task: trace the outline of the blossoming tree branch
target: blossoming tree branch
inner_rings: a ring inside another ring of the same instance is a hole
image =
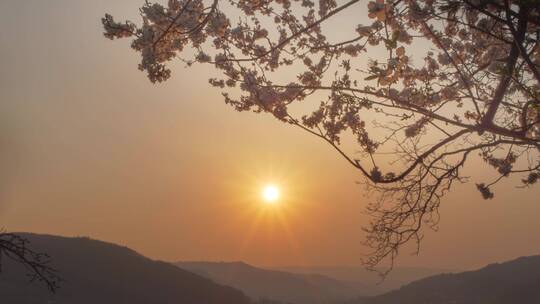
[[[424,226],[437,227],[441,198],[456,184],[470,180],[462,172],[473,157],[479,157],[496,172],[490,180],[474,181],[484,199],[492,199],[497,183],[518,174],[521,186],[527,187],[537,182],[540,171],[540,5],[535,0],[467,0],[463,1],[405,0],[366,2],[362,1],[306,0],[169,0],[167,5],[147,2],[140,9],[142,23],[118,22],[108,14],[102,20],[107,38],[132,38],[132,48],[141,54],[140,70],[146,72],[151,82],[162,82],[171,78],[170,61],[181,60],[189,66],[196,64],[211,64],[221,73],[210,79],[210,84],[222,90],[225,102],[237,110],[271,113],[282,122],[299,127],[323,140],[363,175],[374,195],[366,210],[373,216],[367,231],[366,243],[374,250],[365,261],[366,267],[373,268],[388,260],[393,262],[401,246],[409,242],[419,244]],[[334,24],[352,11],[355,24],[348,29]]]

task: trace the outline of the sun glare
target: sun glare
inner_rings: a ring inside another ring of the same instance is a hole
[[[262,195],[262,196],[265,202],[270,203],[275,203],[279,198],[280,193],[278,188],[276,186],[272,185],[267,185],[263,188]]]

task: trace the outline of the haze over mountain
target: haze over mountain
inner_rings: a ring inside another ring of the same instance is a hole
[[[22,304],[54,303],[59,304],[93,304],[97,303],[110,304],[126,303],[133,304],[171,304],[175,303],[196,304],[253,304],[247,295],[258,300],[265,299],[297,304],[325,304],[336,303],[359,304],[499,304],[540,304],[540,256],[523,257],[507,262],[489,265],[478,270],[459,273],[435,275],[415,281],[393,291],[373,297],[364,296],[373,291],[374,285],[362,284],[336,278],[359,278],[362,271],[352,268],[347,272],[345,267],[313,267],[325,273],[334,273],[334,277],[318,274],[296,273],[258,268],[241,262],[179,262],[175,265],[149,259],[128,248],[87,238],[70,238],[46,235],[20,234],[30,240],[34,249],[51,254],[54,265],[64,279],[57,294],[51,295],[42,284],[30,283],[21,266],[5,258],[0,279],[1,303]],[[427,273],[426,269],[398,269],[394,276],[400,280]],[[308,272],[308,267],[293,267],[298,271]],[[269,301],[259,303],[278,303]]]
[[[369,299],[362,299],[349,303],[362,304],[479,304],[540,304],[540,256],[531,256],[529,257],[522,257],[511,261],[498,264],[492,264],[478,270],[452,274],[441,274],[413,282],[397,290]]]
[[[168,263],[151,260],[125,247],[86,238],[70,238],[46,235],[21,234],[31,241],[32,248],[49,254],[53,260],[53,265],[59,272],[63,280],[60,288],[55,295],[50,294],[43,285],[37,283],[29,284],[25,269],[7,259],[3,259],[3,271],[0,275],[0,299],[2,304],[40,304],[44,303],[67,304],[147,304],[191,303],[204,304],[247,304],[251,302],[242,292],[233,288],[220,285],[200,276],[181,269]]]
[[[372,296],[381,294],[399,288],[404,285],[423,278],[429,277],[434,275],[452,271],[448,269],[427,268],[419,267],[395,267],[387,276],[383,282],[377,273],[366,270],[365,267],[359,266],[286,266],[282,267],[277,267],[272,269],[296,273],[306,274],[315,273],[330,277],[363,290],[362,294]]]
[[[295,267],[265,268],[257,267],[241,262],[176,262],[178,266],[211,279],[218,283],[234,287],[243,291],[253,298],[267,298],[294,303],[324,303],[329,301],[344,300],[360,296],[371,296],[384,293],[416,280],[444,272],[444,270],[421,268],[396,268],[384,282],[380,283],[380,278],[376,273],[367,271],[360,266],[318,267]]]
[[[323,275],[315,274],[301,274],[258,268],[242,262],[179,262],[175,264],[179,267],[196,273],[211,279],[218,283],[234,287],[243,291],[252,298],[259,299],[269,299],[298,304],[308,304],[327,303],[339,301],[356,297],[365,293],[369,287],[350,284]]]

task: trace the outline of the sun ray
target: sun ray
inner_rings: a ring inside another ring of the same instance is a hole
[[[262,192],[262,196],[265,202],[269,204],[273,204],[277,202],[277,201],[280,197],[280,191],[278,187],[272,184],[269,184],[264,187]]]

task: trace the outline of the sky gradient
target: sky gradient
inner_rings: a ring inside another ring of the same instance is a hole
[[[83,235],[128,246],[149,257],[167,260],[241,260],[258,265],[357,265],[367,249],[362,247],[363,234],[360,227],[369,221],[363,210],[368,200],[357,182],[361,176],[326,144],[298,129],[282,124],[269,115],[236,112],[225,104],[219,92],[208,85],[207,80],[213,72],[211,66],[186,69],[179,62],[173,66],[173,78],[164,84],[152,85],[137,68],[139,57],[129,48],[128,41],[109,41],[102,36],[100,18],[105,14],[137,20],[137,10],[142,1],[122,0],[109,1],[101,0],[69,1],[8,0],[0,2],[0,144],[0,226],[10,231],[24,231],[72,236]],[[516,182],[506,181],[497,186],[494,200],[484,201],[476,189],[473,178],[470,183],[456,186],[443,200],[441,226],[437,233],[427,232],[420,256],[411,256],[408,249],[403,251],[397,265],[466,269],[519,256],[540,254],[540,188],[516,189]],[[282,186],[281,207],[270,210],[262,208],[258,191],[268,181]],[[480,164],[470,163],[465,172],[479,177],[493,175],[494,171]]]

